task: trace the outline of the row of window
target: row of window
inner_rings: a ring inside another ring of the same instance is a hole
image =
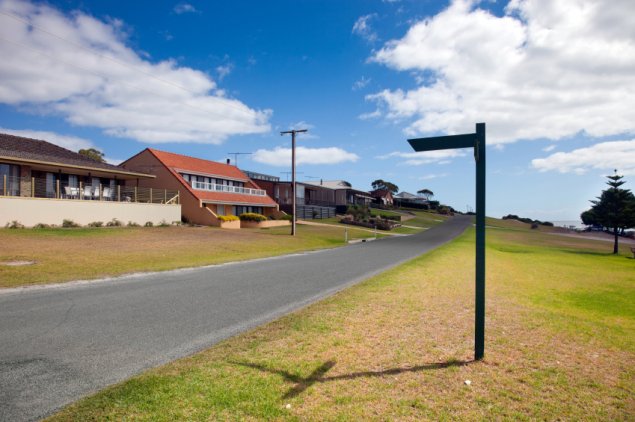
[[[217,207],[217,215],[239,215],[245,213],[254,213],[263,214],[263,208],[255,206],[232,206],[228,205],[218,204]]]
[[[231,186],[244,187],[244,183],[242,182],[223,179],[203,176],[187,174],[185,173],[181,173],[182,178],[190,183],[195,182],[220,185]]]

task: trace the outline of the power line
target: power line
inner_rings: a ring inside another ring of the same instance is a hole
[[[183,86],[162,78],[156,76],[148,72],[131,65],[113,57],[104,54],[93,49],[67,39],[36,25],[31,22],[13,14],[2,11],[0,11],[0,14],[25,24],[43,33],[56,38],[69,44],[105,59],[116,63],[143,74],[153,79],[198,96],[200,93],[191,90]],[[224,104],[228,107],[244,113],[250,113],[245,110],[234,106],[230,104]],[[23,44],[27,49],[32,47]],[[4,38],[2,38],[6,41],[13,42]]]

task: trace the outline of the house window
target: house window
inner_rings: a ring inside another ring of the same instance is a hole
[[[7,192],[3,194],[14,196],[19,196],[20,192],[19,191],[20,181],[19,183],[20,171],[20,166],[18,165],[6,164],[0,163],[0,190],[3,191],[4,189],[4,181],[6,177],[6,186]]]
[[[220,215],[225,215],[225,205],[221,204],[218,204],[217,207],[217,214]]]
[[[239,215],[245,213],[256,213],[261,214],[264,212],[263,211],[262,207],[242,206],[236,206],[236,215]]]

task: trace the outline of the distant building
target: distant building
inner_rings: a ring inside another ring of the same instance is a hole
[[[45,141],[5,134],[0,134],[0,226],[15,221],[27,226],[39,224],[61,225],[65,219],[83,225],[95,222],[105,223],[115,219],[123,223],[133,222],[139,224],[180,220],[179,189],[167,190],[160,184],[156,184],[155,192],[138,187],[145,181],[154,180],[154,176],[142,171],[133,171],[101,162]]]
[[[251,212],[268,216],[278,211],[278,205],[266,192],[237,167],[232,165],[148,148],[119,165],[127,169],[152,173],[156,178],[152,180],[142,181],[142,185],[149,187],[159,185],[181,190],[182,215],[186,221],[203,225],[222,226],[219,216],[236,215]]]
[[[408,192],[401,192],[393,196],[395,205],[400,206],[406,206],[410,204],[424,205],[430,203],[424,197],[412,194]]]
[[[392,194],[390,191],[383,189],[376,189],[378,190],[371,191],[370,194],[374,199],[374,202],[379,205],[388,206],[392,206],[394,203],[394,199]]]

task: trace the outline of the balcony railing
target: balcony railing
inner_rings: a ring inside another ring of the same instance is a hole
[[[115,186],[98,184],[93,185],[79,182],[75,187],[59,180],[49,180],[41,178],[23,178],[3,175],[0,179],[0,196],[78,200],[146,203],[163,204],[180,204],[179,191],[162,189],[116,185]]]
[[[196,181],[192,181],[191,185],[194,189],[207,191],[220,192],[236,193],[240,194],[256,196],[266,196],[266,190],[247,188],[235,186],[223,185],[202,182]]]

